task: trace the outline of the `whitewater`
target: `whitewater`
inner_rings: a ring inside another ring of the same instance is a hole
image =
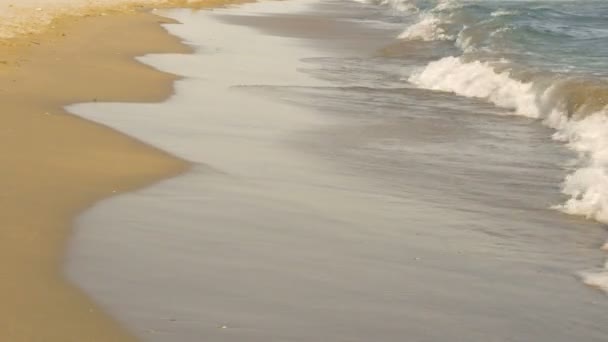
[[[608,39],[608,23],[603,19],[608,13],[607,3],[600,1],[459,1],[455,0],[425,1],[402,0],[397,2],[370,2],[403,17],[404,29],[396,38],[407,43],[424,42],[444,51],[445,57],[430,61],[402,79],[422,89],[448,92],[461,96],[485,100],[497,106],[511,110],[511,114],[533,118],[554,129],[553,139],[562,142],[579,156],[562,183],[562,193],[568,197],[563,203],[557,203],[551,208],[608,224],[608,79],[605,71],[608,64],[601,56],[605,56]],[[599,270],[581,271],[581,275],[586,283],[608,291],[608,268]],[[608,241],[601,249],[608,249]]]
[[[597,44],[608,41],[608,28],[602,20],[602,13],[608,12],[607,6],[602,1],[589,1],[579,7],[577,2],[562,1],[550,8],[550,1],[497,2],[493,1],[415,1],[411,0],[371,1],[360,2],[387,9],[395,17],[400,17],[404,27],[397,40],[433,44],[440,42],[454,46],[458,52],[450,51],[448,56],[430,62],[402,79],[420,88],[450,92],[458,95],[486,100],[498,106],[512,110],[513,114],[534,118],[556,130],[552,138],[564,143],[578,154],[577,166],[566,176],[562,186],[563,193],[569,197],[563,204],[556,203],[553,207],[566,213],[608,223],[608,84],[605,73],[605,65],[599,57],[606,48]],[[22,0],[0,2],[0,38],[9,38],[41,31],[52,26],[53,20],[67,15],[78,16],[103,14],[107,11],[130,10],[140,6],[190,5],[201,1],[143,0],[123,0],[67,1]],[[600,272],[582,272],[586,282],[608,290],[608,269]],[[579,51],[589,51],[588,55],[577,55]],[[560,28],[560,24],[570,25],[570,29]],[[608,243],[601,248],[608,249]]]
[[[608,247],[605,224],[608,220],[608,29],[608,5],[604,1],[296,0],[259,2],[208,11],[158,10],[153,13],[173,19],[163,27],[192,47],[193,54],[147,55],[137,61],[179,76],[173,96],[163,103],[86,103],[69,105],[68,110],[189,161],[193,166],[187,173],[138,191],[106,199],[78,216],[66,256],[66,276],[144,341],[263,341],[444,341],[454,339],[472,342],[502,341],[603,342],[607,340]],[[40,1],[0,1],[0,37],[5,41],[53,28],[56,19],[195,5],[205,1],[168,0]]]
[[[173,97],[162,103],[85,103],[68,106],[68,111],[112,128],[193,163],[189,172],[138,191],[104,200],[77,217],[66,260],[67,277],[145,341],[299,341],[443,341],[455,339],[472,342],[502,341],[605,342],[608,334],[605,318],[608,302],[603,291],[606,230],[603,221],[603,145],[604,78],[602,6],[567,2],[519,2],[295,0],[287,2],[266,1],[209,11],[176,10],[155,12],[174,20],[163,27],[192,47],[193,54],[147,55],[138,61],[179,76]]]
[[[148,8],[161,7],[186,7],[204,4],[205,0],[0,0],[0,39],[9,39],[25,35],[38,33],[52,27],[55,20],[69,16],[79,17],[91,15],[105,15],[111,13],[130,11],[144,7]]]

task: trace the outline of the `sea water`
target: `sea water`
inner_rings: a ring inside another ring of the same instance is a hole
[[[197,50],[193,55],[149,55],[139,61],[182,76],[171,99],[161,104],[94,103],[69,106],[72,112],[114,128],[194,163],[190,172],[136,192],[105,200],[79,217],[68,257],[68,276],[145,341],[575,341],[606,341],[608,301],[600,289],[606,286],[601,247],[607,235],[599,221],[604,220],[603,113],[602,24],[602,2],[515,2],[415,1],[358,2],[342,0],[297,0],[286,2],[263,2],[204,12],[182,10],[161,13],[182,22],[165,27]]]

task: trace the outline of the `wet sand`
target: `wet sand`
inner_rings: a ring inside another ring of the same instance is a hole
[[[131,13],[57,21],[53,30],[4,43],[0,48],[3,57],[0,66],[0,104],[3,124],[0,130],[0,144],[2,192],[0,207],[2,227],[0,234],[0,257],[2,261],[0,288],[0,341],[128,341],[134,338],[102,311],[79,290],[64,279],[62,266],[66,239],[70,232],[73,217],[102,198],[139,188],[188,169],[188,163],[107,128],[65,113],[63,106],[70,103],[94,101],[159,101],[171,94],[174,77],[135,62],[132,57],[150,52],[189,52],[178,39],[168,35],[159,23],[169,21],[148,13]]]
[[[111,198],[86,211],[76,222],[67,267],[69,276],[146,341],[405,341],[606,341],[605,315],[608,305],[602,293],[583,286],[574,273],[602,258],[596,247],[604,233],[601,227],[548,210],[559,198],[560,165],[569,156],[549,141],[546,127],[496,113],[474,101],[454,100],[448,95],[409,88],[401,81],[403,61],[376,57],[379,30],[385,26],[351,22],[350,3],[339,1],[335,12],[296,0],[288,2],[265,2],[224,11],[205,12],[171,11],[166,14],[184,24],[166,27],[196,48],[195,55],[152,55],[140,60],[186,78],[176,83],[176,95],[161,104],[88,104],[69,107],[71,112],[108,125],[194,162],[190,172],[139,191]]]

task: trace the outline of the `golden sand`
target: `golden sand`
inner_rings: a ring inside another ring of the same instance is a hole
[[[103,312],[85,295],[64,279],[62,267],[65,243],[71,229],[71,220],[79,213],[99,200],[119,192],[129,191],[184,171],[189,164],[107,128],[67,114],[61,107],[70,103],[94,101],[159,101],[170,95],[175,77],[155,71],[134,61],[134,56],[152,52],[189,52],[176,38],[169,36],[159,24],[168,20],[144,12],[55,21],[54,29],[35,36],[27,36],[0,46],[0,108],[1,115],[0,138],[0,219],[2,224],[0,231],[0,341],[15,342],[52,342],[123,341],[134,340],[131,335]]]

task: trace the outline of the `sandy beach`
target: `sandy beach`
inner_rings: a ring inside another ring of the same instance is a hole
[[[585,113],[574,119],[559,110],[579,97],[564,92],[564,101],[543,96],[547,79],[532,77],[532,86],[515,77],[532,69],[549,71],[555,64],[532,59],[527,52],[573,61],[555,75],[558,94],[576,76],[584,75],[591,85],[601,84],[606,70],[602,47],[568,35],[546,37],[564,49],[554,52],[532,43],[520,49],[520,38],[544,36],[546,25],[533,35],[524,24],[523,36],[504,29],[530,22],[529,11],[558,28],[571,28],[581,37],[605,39],[607,6],[563,2],[554,7],[577,14],[567,18],[538,9],[503,11],[506,3],[495,0],[474,1],[400,0],[393,2],[338,0],[259,1],[205,11],[192,10],[238,2],[212,0],[21,0],[0,0],[0,106],[4,121],[0,129],[2,168],[0,255],[3,261],[0,286],[0,342],[211,341],[233,342],[303,341],[466,341],[605,342],[608,336],[606,286],[605,225],[601,223],[608,206],[605,112]],[[459,43],[513,58],[512,64],[496,66]],[[479,18],[472,33],[467,18]],[[583,41],[588,50],[570,49]]]
[[[3,186],[0,208],[3,228],[0,234],[0,257],[3,261],[0,291],[0,341],[127,341],[133,338],[77,289],[64,280],[62,266],[65,242],[71,230],[71,221],[74,216],[100,199],[122,192],[132,190],[181,172],[188,168],[188,164],[112,130],[68,114],[62,109],[65,104],[92,101],[159,101],[171,94],[174,77],[135,62],[132,57],[150,52],[189,52],[177,39],[168,35],[159,24],[168,20],[146,13],[131,13],[106,16],[65,19],[55,23],[54,28],[43,33],[6,41],[1,48],[3,57],[0,67],[0,99],[4,125],[0,134],[2,166],[0,173]]]
[[[286,2],[267,1],[213,11],[170,10],[160,13],[181,23],[164,27],[194,48],[194,54],[152,54],[137,60],[185,78],[175,82],[175,94],[165,102],[151,104],[91,103],[69,106],[69,112],[106,125],[192,162],[194,166],[185,174],[98,203],[76,218],[65,265],[67,276],[145,342],[251,341],[468,341],[605,342],[607,301],[602,293],[583,284],[575,273],[603,261],[597,244],[605,242],[603,227],[550,210],[551,205],[559,202],[559,186],[569,152],[550,140],[551,130],[534,121],[514,118],[505,111],[482,102],[414,87],[402,78],[437,58],[438,46],[394,41],[405,28],[388,13],[379,15],[375,7],[344,0],[294,0]],[[454,47],[446,41],[446,54]]]

